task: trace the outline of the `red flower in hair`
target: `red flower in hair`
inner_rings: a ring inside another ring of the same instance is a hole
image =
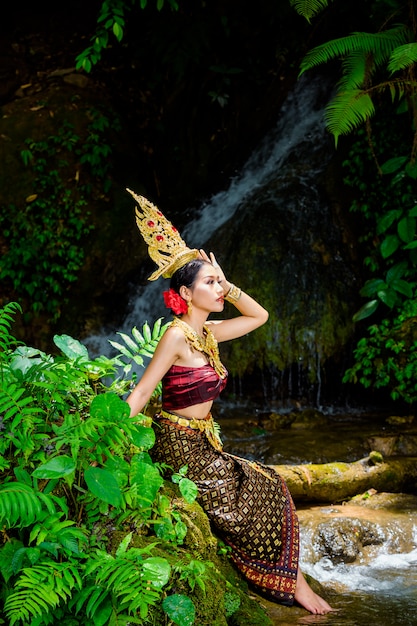
[[[188,310],[187,302],[177,293],[171,288],[167,291],[163,292],[164,301],[166,307],[171,309],[175,315],[186,313]]]

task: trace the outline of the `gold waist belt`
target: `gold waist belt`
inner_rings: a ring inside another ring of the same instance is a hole
[[[207,417],[203,419],[190,418],[182,417],[164,410],[160,410],[159,416],[181,426],[197,430],[204,433],[211,445],[217,450],[222,451],[223,447],[219,434],[220,427],[213,420],[211,413],[209,413]]]

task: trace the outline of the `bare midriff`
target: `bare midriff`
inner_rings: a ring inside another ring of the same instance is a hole
[[[211,410],[213,403],[212,401],[202,403],[183,408],[179,410],[175,410],[175,415],[189,419],[206,419],[208,414]]]

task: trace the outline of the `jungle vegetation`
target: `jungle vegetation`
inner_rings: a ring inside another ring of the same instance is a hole
[[[226,624],[227,617],[235,619],[243,611],[242,623],[260,624],[265,618],[245,597],[245,585],[220,563],[227,558],[228,548],[210,534],[207,519],[195,503],[198,488],[186,476],[186,465],[167,482],[163,480],[164,467],[154,464],[148,454],[156,438],[151,425],[152,405],[159,403],[160,385],[155,391],[145,413],[132,420],[129,406],[122,398],[135,379],[134,368],[140,369],[153,352],[166,327],[158,320],[152,329],[146,323],[141,330],[133,328],[131,335],[120,334],[120,342],[112,342],[118,353],[111,359],[101,356],[91,360],[85,345],[66,335],[53,337],[60,354],[54,356],[22,344],[13,335],[11,329],[20,305],[10,302],[0,312],[0,519],[2,534],[0,553],[0,623],[11,626],[61,624],[87,626],[130,624],[176,624],[180,626]]]

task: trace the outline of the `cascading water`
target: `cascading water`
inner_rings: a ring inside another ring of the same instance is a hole
[[[243,203],[250,203],[252,198],[271,176],[275,176],[286,161],[296,154],[300,145],[307,142],[312,152],[326,141],[323,117],[323,99],[328,89],[323,79],[307,83],[301,79],[282,107],[276,128],[272,130],[248,160],[240,174],[231,180],[229,188],[215,194],[198,208],[189,212],[195,216],[182,231],[182,236],[190,247],[203,248],[211,236],[237,212]],[[129,333],[133,326],[139,326],[146,321],[153,323],[156,319],[168,316],[161,295],[161,280],[136,288],[129,305],[129,311],[119,331]],[[105,328],[101,333],[89,337],[84,340],[92,355],[112,353],[108,339],[117,339],[113,332]],[[312,187],[315,171],[305,169],[304,181],[300,179],[300,185],[305,184]],[[307,150],[305,158],[309,158]]]

